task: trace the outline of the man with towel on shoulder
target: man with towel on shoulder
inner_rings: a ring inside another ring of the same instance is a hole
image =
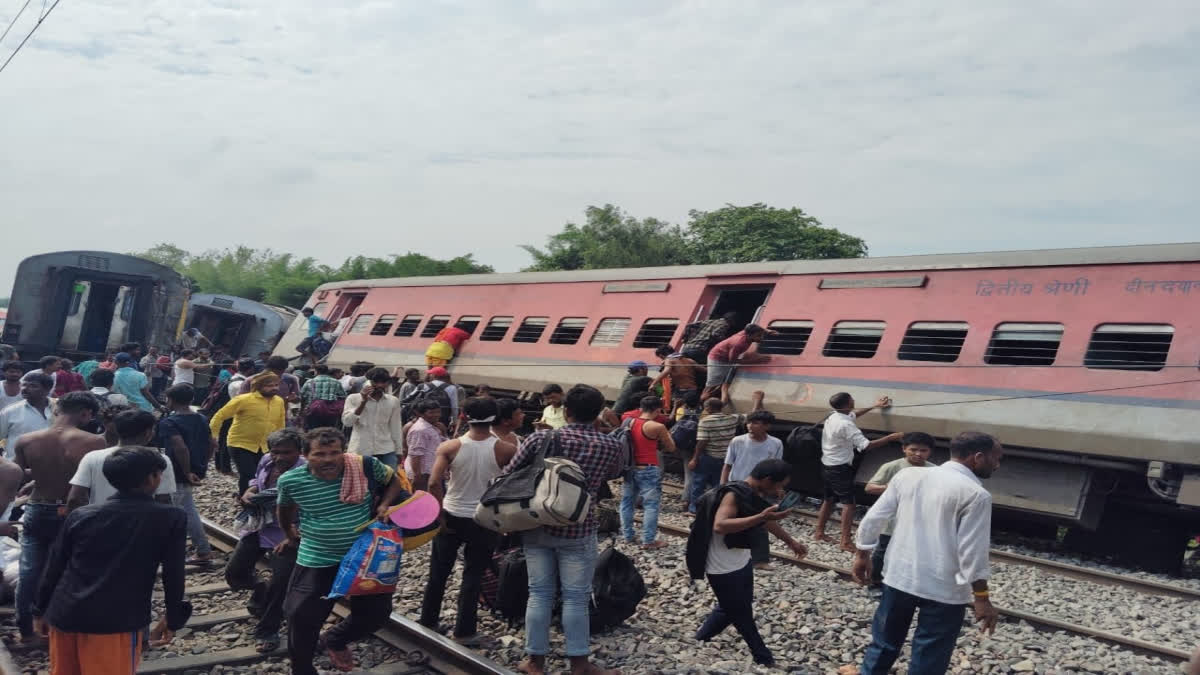
[[[371,635],[385,623],[392,611],[392,595],[385,593],[349,597],[350,614],[323,634],[319,633],[336,600],[327,598],[342,561],[361,533],[358,527],[375,517],[386,520],[388,506],[410,496],[411,487],[406,478],[373,457],[345,453],[345,436],[337,429],[325,427],[309,431],[303,451],[306,464],[289,470],[277,480],[277,521],[286,538],[276,549],[297,548],[296,563],[284,603],[284,612],[288,620],[288,646],[293,675],[318,675],[312,661],[317,647],[325,650],[335,668],[344,671],[354,670],[354,658],[347,645]],[[377,507],[371,490],[372,484],[387,487]]]

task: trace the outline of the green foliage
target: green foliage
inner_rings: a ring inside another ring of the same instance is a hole
[[[243,246],[222,250],[211,250],[193,255],[172,244],[161,243],[146,251],[133,254],[171,267],[189,279],[193,285],[193,292],[218,293],[295,307],[302,306],[317,286],[325,282],[356,279],[458,274],[491,273],[492,267],[475,262],[470,254],[447,260],[439,260],[412,252],[385,258],[351,257],[336,268],[320,264],[314,258],[299,258],[287,253],[278,253],[270,249],[258,250]]]
[[[691,210],[689,222],[685,228],[653,218],[637,219],[611,204],[600,207],[587,207],[585,224],[567,223],[562,231],[550,237],[545,250],[528,245],[522,246],[535,260],[525,271],[538,271],[728,263],[779,260],[863,257],[868,253],[864,240],[821,225],[820,221],[797,208],[778,209],[760,203],[747,206],[728,205],[712,212]]]
[[[525,271],[540,271],[632,267],[687,264],[691,262],[686,241],[681,228],[654,218],[639,220],[625,213],[615,205],[607,204],[602,207],[589,206],[585,211],[586,219],[583,225],[567,223],[562,232],[551,236],[545,251],[529,245],[522,246],[534,259],[534,264]]]
[[[689,212],[688,234],[696,246],[699,259],[707,263],[723,263],[864,257],[867,253],[867,246],[864,240],[824,226],[818,220],[798,208],[781,209],[758,203],[748,206],[729,205],[711,212],[693,210]]]

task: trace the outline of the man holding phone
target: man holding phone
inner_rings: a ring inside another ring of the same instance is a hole
[[[359,393],[350,394],[346,399],[342,416],[343,425],[352,430],[347,452],[365,456],[373,456],[394,470],[397,466],[403,439],[403,424],[400,399],[389,393],[390,375],[384,368],[374,368],[366,374],[368,382]]]
[[[687,543],[686,562],[691,579],[707,578],[718,602],[694,637],[700,641],[710,641],[732,624],[749,647],[756,664],[770,666],[775,664],[773,655],[762,639],[754,619],[753,600],[753,570],[750,551],[756,531],[764,530],[780,539],[800,558],[807,554],[807,548],[791,537],[778,522],[791,513],[767,501],[781,496],[790,479],[791,466],[780,459],[768,459],[755,465],[746,480],[728,483],[706,493],[698,500],[696,516]]]

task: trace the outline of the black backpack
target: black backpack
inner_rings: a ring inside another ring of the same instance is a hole
[[[524,622],[529,594],[527,566],[523,548],[515,547],[495,555],[496,592],[494,601],[490,601],[491,609],[511,626],[520,625]]]
[[[590,607],[590,627],[593,634],[602,633],[621,624],[635,613],[638,605],[648,595],[642,576],[631,559],[610,544],[597,558],[593,580]]]
[[[824,420],[821,422],[810,425],[803,425],[793,428],[784,442],[784,448],[783,459],[794,465],[798,463],[808,462],[820,458],[822,451],[822,437]]]
[[[401,409],[402,421],[406,423],[414,417],[414,410],[417,403],[424,400],[433,400],[441,409],[441,421],[451,429],[454,422],[451,418],[452,410],[450,397],[446,390],[452,385],[443,381],[441,384],[435,385],[424,383],[410,394],[405,401],[401,401]]]

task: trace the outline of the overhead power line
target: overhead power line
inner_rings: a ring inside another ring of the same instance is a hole
[[[1,45],[17,21],[31,2],[31,0],[26,0],[26,1],[7,26],[2,34],[0,34],[0,43]]]
[[[17,54],[29,40],[37,29],[50,14],[61,0],[54,0],[53,4],[40,16],[35,24],[17,46],[16,48],[0,66],[0,72],[1,74]],[[29,5],[29,0],[25,3]]]

